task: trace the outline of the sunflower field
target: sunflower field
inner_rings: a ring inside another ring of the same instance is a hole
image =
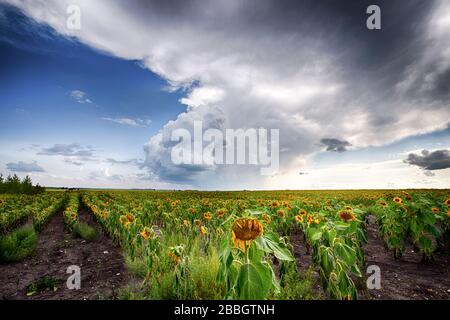
[[[312,257],[312,268],[318,276],[312,280],[319,282],[324,293],[319,295],[335,299],[356,299],[363,280],[365,261],[363,246],[367,241],[366,228],[368,215],[374,216],[387,250],[391,250],[396,258],[400,258],[407,242],[423,252],[423,260],[432,260],[434,252],[448,240],[450,228],[450,198],[447,191],[418,191],[311,191],[211,192],[177,191],[86,191],[81,193],[81,201],[95,216],[97,220],[112,238],[120,244],[126,254],[128,267],[142,279],[140,291],[144,298],[159,299],[282,299],[287,297],[286,292],[291,292],[289,298],[303,298],[305,293],[291,293],[294,283],[305,281],[305,273],[301,273],[298,262],[304,258],[294,251],[293,234],[299,234]],[[313,284],[309,282],[310,290],[314,291]]]

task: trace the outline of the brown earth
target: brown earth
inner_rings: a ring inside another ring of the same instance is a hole
[[[98,236],[92,241],[75,238],[64,228],[64,219],[61,211],[52,218],[39,234],[37,247],[33,255],[21,262],[4,264],[0,264],[0,299],[64,299],[116,299],[118,289],[126,283],[128,277],[126,271],[121,250],[102,232],[90,214],[83,208],[79,214],[80,220],[98,229]],[[27,286],[44,277],[51,277],[58,280],[57,291],[50,291],[38,292],[32,295],[27,295]],[[81,270],[81,288],[77,290],[69,290],[66,285],[66,281],[71,274],[65,273],[70,265],[78,265]]]
[[[374,217],[369,216],[367,228],[368,243],[363,247],[366,259],[366,266],[373,265],[379,265],[381,273],[381,289],[368,290],[365,295],[365,299],[402,300],[408,299],[419,300],[423,300],[450,299],[450,247],[448,242],[441,252],[434,253],[435,262],[427,264],[421,263],[422,255],[420,252],[414,252],[412,246],[407,246],[404,255],[399,259],[395,259],[392,252],[387,252],[384,247],[383,242],[379,234]]]
[[[365,274],[365,270],[361,270],[364,276],[363,280],[354,279],[356,284],[359,289],[359,299],[394,300],[434,300],[441,299],[450,300],[450,247],[449,242],[441,252],[435,252],[435,262],[428,264],[421,263],[422,256],[420,252],[414,252],[412,246],[407,246],[407,249],[401,259],[395,259],[392,252],[387,252],[380,237],[374,217],[370,216],[367,228],[368,243],[363,246],[366,262],[366,267],[372,265],[376,265],[380,267],[381,277],[381,289],[374,289],[370,290],[366,289],[366,283],[367,277],[371,274]],[[312,264],[312,258],[311,254],[308,250],[302,232],[298,230],[293,230],[290,238],[297,264],[299,270],[307,270]],[[313,276],[317,283],[320,283],[318,273],[314,271]],[[320,292],[322,288],[319,287],[315,289]],[[325,297],[328,295],[323,293]]]

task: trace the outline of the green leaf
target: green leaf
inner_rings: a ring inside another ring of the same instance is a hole
[[[281,246],[281,245],[278,238],[277,240],[273,235],[267,234],[266,233],[265,238],[267,246],[271,249],[273,253],[279,260],[292,261],[294,260],[292,253],[286,248]]]
[[[337,242],[335,245],[334,250],[337,255],[340,258],[349,266],[351,266],[356,264],[356,251],[352,248],[351,247],[344,243]]]
[[[257,268],[252,264],[248,263],[241,266],[238,276],[237,281],[237,291],[239,299],[250,300],[254,300],[265,299],[268,291],[268,286],[264,284],[264,281],[267,281],[267,272],[265,272],[263,268]],[[269,270],[269,280],[271,275]],[[268,281],[271,283],[271,280]]]

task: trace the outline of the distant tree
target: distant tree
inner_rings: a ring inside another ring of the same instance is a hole
[[[33,186],[31,178],[27,175],[22,181],[15,173],[13,176],[9,175],[5,179],[1,173],[0,176],[0,193],[24,194],[35,194],[43,192],[45,189],[38,184],[35,186]]]

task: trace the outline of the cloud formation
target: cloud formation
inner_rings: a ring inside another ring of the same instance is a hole
[[[56,144],[51,147],[43,148],[37,153],[38,155],[59,156],[74,157],[85,160],[90,159],[94,154],[94,150],[91,146],[84,147],[76,142],[71,144]]]
[[[87,103],[88,104],[92,104],[92,101],[88,98],[86,93],[80,90],[74,90],[70,92],[70,96],[78,102],[78,103],[83,104]]]
[[[38,165],[36,161],[35,161],[28,163],[20,161],[16,163],[11,162],[6,164],[6,168],[10,171],[15,172],[43,172],[45,171],[42,167]]]
[[[450,150],[438,150],[431,152],[427,150],[423,150],[420,155],[415,154],[411,152],[408,156],[404,161],[411,165],[417,166],[425,170],[433,171],[434,170],[440,170],[450,168]]]
[[[232,166],[177,166],[171,161],[170,152],[174,144],[169,137],[176,128],[192,129],[192,121],[202,120],[205,128],[275,128],[280,130],[280,165],[283,170],[293,169],[323,149],[317,142],[323,137],[345,137],[345,141],[326,144],[329,151],[344,151],[350,144],[355,148],[384,145],[410,136],[432,132],[447,127],[450,117],[448,87],[450,40],[450,3],[444,0],[422,1],[379,1],[383,14],[382,31],[368,31],[364,24],[365,10],[371,1],[347,1],[337,4],[332,1],[288,1],[254,1],[222,0],[205,2],[196,0],[170,1],[95,1],[67,0],[31,1],[7,0],[41,23],[47,23],[63,35],[73,37],[94,48],[124,59],[135,60],[167,81],[169,90],[186,92],[180,102],[186,105],[186,111],[165,125],[145,146],[147,169],[152,176],[180,181],[189,180],[206,187],[214,187],[217,181],[240,187],[260,185],[263,180],[258,169]],[[80,4],[83,18],[81,31],[66,29],[66,9],[69,4]]]
[[[151,124],[151,120],[147,119],[133,118],[115,118],[103,117],[102,120],[108,121],[123,125],[134,127],[146,127],[150,125]]]
[[[333,138],[323,138],[325,139],[321,139],[321,143],[327,147],[326,150],[327,151],[338,152],[343,152],[347,151],[347,147],[351,146],[351,144],[347,141],[337,139]]]

